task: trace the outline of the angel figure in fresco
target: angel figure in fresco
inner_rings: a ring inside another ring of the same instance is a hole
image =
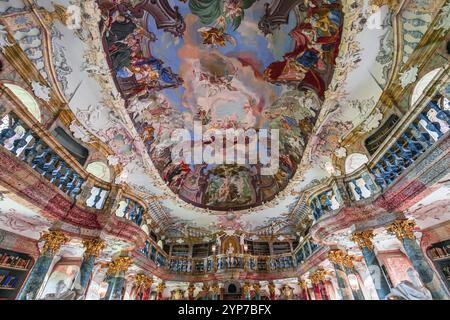
[[[163,61],[150,55],[144,55],[142,49],[142,45],[156,40],[156,36],[145,28],[140,25],[128,10],[134,5],[128,1],[101,1],[100,6],[102,13],[105,17],[103,23],[104,29],[102,32],[105,36],[105,40],[109,55],[111,68],[117,79],[118,86],[123,95],[127,99],[136,96],[140,98],[145,98],[155,91],[159,91],[168,88],[175,88],[182,84],[182,79],[172,71],[170,67],[165,67]]]
[[[327,65],[333,65],[338,52],[342,26],[342,14],[340,10],[340,3],[330,1],[328,5],[317,6],[308,9],[308,18],[289,33],[295,42],[295,49],[291,52],[286,54],[283,61],[275,62],[270,65],[265,71],[265,78],[269,81],[275,83],[298,82],[307,87],[314,89],[319,96],[323,97],[326,85],[324,80],[319,73],[326,71]]]

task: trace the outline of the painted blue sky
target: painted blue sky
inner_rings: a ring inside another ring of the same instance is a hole
[[[294,45],[292,40],[288,34],[295,26],[297,22],[293,13],[291,14],[288,25],[285,25],[280,28],[279,32],[275,33],[271,41],[258,31],[258,22],[264,14],[264,4],[261,2],[256,2],[251,9],[245,10],[245,16],[240,26],[237,30],[228,29],[227,33],[231,34],[237,41],[237,46],[228,43],[226,47],[214,48],[225,55],[235,55],[241,52],[251,53],[255,58],[263,67],[258,71],[262,73],[266,67],[273,62],[281,59],[284,54],[292,50]],[[176,39],[170,34],[156,28],[155,20],[150,18],[148,24],[148,29],[155,34],[158,40],[151,44],[151,51],[154,56],[164,61],[166,66],[170,66],[175,73],[179,73],[181,61],[177,54],[178,50],[184,46],[184,39]],[[182,86],[176,89],[166,89],[162,92],[166,97],[178,110],[182,112],[188,110],[182,106],[182,98],[185,90]],[[187,3],[182,3],[177,0],[176,4],[179,8],[180,13],[184,16],[191,14]],[[196,25],[189,27],[195,31],[203,26],[199,21]],[[198,46],[204,46],[199,38],[198,38]],[[184,79],[184,81],[189,81],[189,79]]]

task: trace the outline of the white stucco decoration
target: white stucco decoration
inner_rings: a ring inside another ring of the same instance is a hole
[[[409,84],[413,83],[417,80],[419,69],[417,65],[412,66],[409,70],[402,73],[401,74],[400,79],[402,88],[406,88]]]
[[[14,43],[12,43],[8,40],[7,35],[6,27],[4,25],[0,25],[0,49],[3,53],[7,47],[10,47],[14,45]]]
[[[37,97],[47,102],[51,101],[50,100],[50,88],[46,86],[41,85],[40,83],[36,81],[32,81],[31,85],[33,91],[36,96]]]
[[[83,142],[88,143],[91,141],[90,135],[89,134],[87,130],[82,127],[82,126],[77,124],[75,120],[70,124],[69,128],[75,138],[78,139]]]

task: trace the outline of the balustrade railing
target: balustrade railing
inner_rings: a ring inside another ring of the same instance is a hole
[[[254,256],[246,254],[223,254],[200,258],[170,257],[168,265],[168,271],[181,274],[200,274],[231,271],[240,271],[263,272],[293,270],[296,266],[295,258],[290,254],[275,256]]]
[[[64,147],[36,120],[22,107],[11,101],[13,108],[8,104],[0,113],[0,147],[7,151],[26,164],[78,205],[95,210],[102,210],[111,192],[113,185],[96,178],[86,171]],[[127,205],[122,216],[140,226],[142,225],[146,208],[139,204],[135,200],[127,199]]]
[[[294,254],[296,261],[297,264],[302,264],[320,248],[320,246],[315,243],[308,237],[300,243],[294,251]]]
[[[125,198],[124,200],[120,202],[119,208],[117,209],[116,213],[119,217],[124,218],[133,222],[139,226],[142,226],[144,219],[145,208],[136,201],[133,200],[129,198]]]
[[[138,251],[148,259],[152,261],[159,266],[164,267],[166,267],[167,263],[167,255],[164,253],[162,251],[155,243],[149,240],[146,240],[145,243],[144,247],[138,250]]]
[[[414,117],[407,124],[403,124],[394,141],[381,152],[376,154],[368,163],[352,174],[342,177],[337,177],[331,180],[324,186],[319,186],[312,191],[309,197],[309,204],[315,222],[323,216],[339,209],[344,206],[344,199],[348,198],[354,203],[370,199],[384,191],[389,187],[415,162],[450,130],[450,112],[448,100],[441,98],[441,102],[431,101]]]

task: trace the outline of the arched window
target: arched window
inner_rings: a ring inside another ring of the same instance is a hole
[[[99,161],[89,163],[87,167],[86,166],[86,171],[90,173],[94,176],[104,181],[109,182],[111,181],[111,175],[109,167],[104,163]]]
[[[437,75],[442,69],[443,68],[438,68],[428,73],[421,78],[417,83],[413,91],[411,98],[410,106],[413,107],[419,100],[422,95],[426,90],[429,85],[434,79]]]
[[[41,112],[38,104],[34,97],[27,91],[21,87],[17,85],[6,83],[5,82],[5,87],[12,91],[15,96],[22,102],[27,109],[34,117],[37,121],[41,122]]]
[[[345,168],[346,174],[349,174],[354,172],[360,168],[363,165],[369,161],[366,155],[358,153],[353,153],[346,158],[345,164]]]

